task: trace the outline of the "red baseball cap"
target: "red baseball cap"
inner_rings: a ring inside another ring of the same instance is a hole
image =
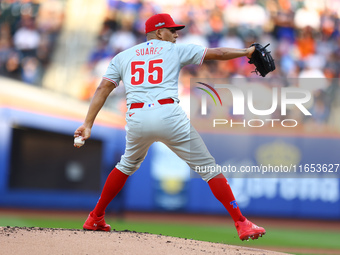
[[[177,30],[183,29],[185,27],[184,25],[180,25],[175,23],[170,15],[165,13],[160,13],[162,14],[157,14],[152,16],[146,21],[145,26],[145,32],[146,34],[150,32],[154,31],[161,28],[174,28]]]

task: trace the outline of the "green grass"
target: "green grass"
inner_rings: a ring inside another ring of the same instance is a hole
[[[318,249],[335,249],[340,251],[340,233],[335,231],[321,232],[317,230],[280,229],[276,228],[268,228],[265,236],[256,241],[242,242],[239,240],[234,226],[220,226],[204,225],[182,224],[164,223],[144,222],[119,220],[111,218],[107,218],[107,222],[116,230],[128,230],[140,232],[145,232],[198,240],[244,246],[279,247],[299,248]],[[59,219],[55,218],[42,218],[26,217],[0,216],[0,226],[7,226],[57,228],[80,229],[84,219],[68,219],[64,217]]]
[[[274,246],[288,247],[326,249],[339,249],[340,253],[340,233],[335,231],[329,232],[320,232],[319,230],[311,231],[294,230],[267,228],[267,234],[258,240],[246,242],[241,242],[238,237],[235,228],[232,226],[217,226],[199,225],[168,224],[164,223],[160,224],[154,223],[130,222],[110,222],[116,230],[123,230],[125,229],[134,230],[138,232],[146,232],[165,235],[192,239],[212,242],[216,242],[236,245],[249,246]]]

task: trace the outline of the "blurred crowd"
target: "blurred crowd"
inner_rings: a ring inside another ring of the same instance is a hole
[[[156,13],[166,12],[171,14],[175,21],[180,24],[185,24],[186,28],[180,31],[177,43],[192,43],[210,47],[221,47],[244,48],[249,46],[254,42],[265,44],[270,43],[269,49],[273,55],[277,69],[262,81],[269,83],[263,84],[257,88],[265,90],[274,86],[278,87],[293,86],[302,87],[311,91],[313,95],[313,101],[309,109],[313,113],[313,117],[308,119],[316,123],[330,123],[340,129],[340,119],[331,117],[340,115],[340,0],[216,0],[212,1],[198,0],[127,0],[121,1],[107,0],[107,13],[97,38],[96,44],[86,64],[89,76],[81,94],[81,99],[89,100],[92,96],[113,56],[134,45],[145,41],[144,26],[146,19]],[[0,75],[22,80],[28,83],[39,85],[43,74],[50,60],[54,45],[63,21],[63,0],[20,0],[1,0],[0,5]],[[248,64],[246,58],[239,58],[231,61],[207,62],[200,67],[188,66],[183,69],[180,75],[180,92],[183,103],[189,102],[190,78],[247,78],[256,77],[253,66]],[[120,86],[108,99],[106,106],[120,112],[125,112],[124,87]]]
[[[144,27],[145,20],[153,14],[161,12],[169,12],[178,23],[186,24],[186,29],[180,32],[178,43],[194,43],[209,47],[228,47],[241,48],[248,47],[253,41],[269,42],[279,68],[275,75],[287,77],[295,77],[317,75],[323,75],[327,77],[339,77],[339,71],[340,41],[340,25],[339,21],[340,13],[340,0],[334,0],[222,0],[218,1],[190,0],[181,0],[174,3],[167,1],[143,1],[118,1],[108,0],[108,13],[99,36],[97,47],[92,54],[89,61],[92,68],[101,60],[117,53],[145,40]],[[206,75],[213,77],[219,75],[228,76],[236,74],[248,76],[250,67],[243,60],[222,63]]]
[[[314,117],[307,119],[317,123],[325,123],[329,120],[332,108],[340,108],[340,85],[338,80],[340,73],[340,0],[220,0],[212,1],[196,0],[160,1],[119,1],[107,0],[107,15],[97,40],[97,45],[91,54],[88,63],[88,70],[92,72],[92,78],[87,89],[89,99],[98,84],[111,58],[121,51],[141,42],[145,41],[144,24],[147,18],[156,13],[169,12],[177,23],[186,25],[186,29],[179,31],[178,43],[192,43],[210,47],[222,47],[243,48],[248,47],[254,42],[265,44],[270,43],[269,47],[275,60],[277,68],[275,72],[269,75],[270,79],[265,80],[270,84],[263,84],[262,89],[274,86],[280,87],[291,86],[303,87],[311,91],[313,95],[313,102],[309,107]],[[189,102],[186,98],[190,90],[190,78],[223,78],[256,77],[253,66],[248,64],[246,57],[223,62],[206,62],[199,68],[192,66],[182,69],[180,77],[180,89],[183,100]],[[123,96],[124,91],[120,87],[114,95],[112,107],[116,107],[118,99]],[[120,109],[124,110],[123,103]],[[302,78],[307,80],[301,82]]]
[[[57,37],[61,29],[63,20],[63,6],[62,1],[58,0],[50,1],[37,0],[33,1],[25,0],[2,0],[0,3],[0,75],[23,81],[29,84],[40,86],[43,75],[50,61]]]

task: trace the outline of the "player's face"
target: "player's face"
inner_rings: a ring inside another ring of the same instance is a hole
[[[161,36],[163,41],[168,41],[174,43],[176,43],[176,39],[178,36],[177,30],[173,28],[164,28],[160,29],[161,31]]]

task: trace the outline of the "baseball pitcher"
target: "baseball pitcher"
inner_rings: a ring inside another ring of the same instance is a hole
[[[245,49],[219,48],[207,48],[196,45],[180,45],[175,43],[178,36],[177,31],[186,27],[175,23],[169,14],[156,14],[148,19],[145,24],[146,41],[116,55],[111,61],[103,78],[94,95],[84,122],[74,133],[74,137],[80,137],[84,140],[89,139],[96,116],[104,104],[107,97],[122,81],[125,87],[128,110],[126,114],[126,147],[125,152],[120,161],[108,176],[97,204],[82,227],[87,230],[102,231],[111,231],[111,226],[105,223],[104,216],[106,207],[123,187],[128,177],[138,169],[143,161],[151,144],[157,141],[164,143],[193,169],[197,166],[216,166],[215,160],[209,152],[199,134],[191,125],[189,120],[179,104],[178,95],[178,79],[181,68],[186,65],[192,64],[199,65],[208,60],[227,60],[244,56],[251,58],[255,46]],[[228,211],[233,219],[239,236],[241,240],[256,239],[265,234],[265,229],[257,226],[248,220],[242,215],[229,185],[223,174],[214,172],[205,172],[200,174],[203,180],[207,182],[214,195],[224,206]],[[80,147],[76,143],[74,147]]]

